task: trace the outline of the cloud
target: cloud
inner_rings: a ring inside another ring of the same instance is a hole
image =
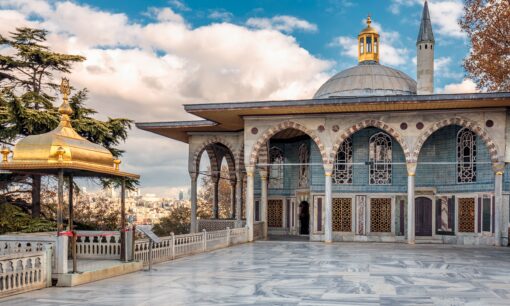
[[[318,28],[316,24],[311,23],[305,20],[297,18],[293,16],[284,15],[281,15],[270,18],[249,18],[246,23],[247,26],[259,29],[265,29],[281,31],[286,33],[290,33],[296,30],[301,30],[307,32],[316,32]]]
[[[461,29],[458,23],[458,21],[463,14],[463,9],[464,5],[462,0],[429,0],[429,8],[432,22],[435,34],[446,37],[463,38],[465,37],[465,33]],[[389,9],[394,14],[401,14],[401,7],[413,7],[413,11],[417,7],[423,7],[423,0],[392,0]],[[421,9],[416,17],[421,18]],[[420,19],[417,20],[418,23]]]
[[[434,64],[435,76],[439,78],[461,79],[463,77],[463,73],[458,71],[455,71],[451,69],[451,65],[452,61],[451,57],[441,57],[434,59]]]
[[[28,0],[4,1],[0,2],[0,22],[0,34],[5,35],[17,26],[24,24],[49,29],[48,43],[55,51],[84,55],[88,60],[74,66],[70,79],[75,88],[87,87],[90,92],[89,106],[99,111],[100,118],[113,117],[125,117],[140,121],[163,121],[197,119],[183,111],[182,104],[212,101],[220,102],[253,100],[310,98],[318,87],[327,79],[332,63],[315,57],[299,45],[294,38],[277,29],[261,29],[225,23],[218,23],[192,28],[182,16],[170,8],[150,9],[153,19],[143,24],[130,19],[125,14],[113,13],[70,1],[62,2]],[[163,194],[171,187],[189,185],[189,176],[187,172],[187,145],[134,129],[122,148],[126,150],[122,166],[124,170],[142,174],[142,188],[160,189]]]
[[[449,84],[442,88],[438,89],[437,90],[438,93],[448,94],[461,93],[473,93],[478,92],[476,85],[471,79],[470,79],[465,78],[462,82]]]
[[[230,12],[223,10],[219,9],[221,10],[214,10],[209,13],[208,17],[212,19],[220,20],[224,22],[227,22],[231,20],[233,16],[234,15]]]
[[[185,3],[185,2],[178,0],[171,0],[167,2],[173,7],[181,11],[191,11],[191,10]]]
[[[380,46],[380,60],[382,64],[387,64],[393,66],[403,65],[409,62],[409,58],[410,50],[402,46],[399,32],[392,31],[385,31],[380,24],[373,22],[372,24],[378,31],[381,37]],[[345,56],[357,59],[358,57],[358,50],[357,39],[350,36],[340,36],[333,39],[329,46],[340,47],[341,54]],[[366,26],[365,20],[361,21]]]

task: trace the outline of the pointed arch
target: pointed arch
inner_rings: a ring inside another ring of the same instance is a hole
[[[384,122],[379,120],[364,120],[352,126],[341,134],[336,140],[333,145],[332,150],[330,153],[329,158],[331,162],[334,162],[338,150],[342,143],[348,138],[355,133],[365,128],[370,127],[374,127],[380,129],[384,131],[395,139],[403,150],[406,161],[410,161],[412,156],[408,146],[406,142],[402,136],[393,128]]]
[[[257,160],[257,156],[260,148],[264,146],[271,138],[273,136],[279,132],[289,128],[298,130],[308,135],[315,143],[319,149],[324,163],[328,162],[327,152],[324,145],[322,141],[314,131],[309,129],[303,125],[292,121],[286,121],[281,123],[266,130],[259,138],[253,146],[250,153],[249,162],[249,166],[255,166]]]
[[[497,145],[496,144],[489,135],[487,131],[475,122],[467,119],[458,117],[453,118],[445,119],[435,123],[422,134],[418,138],[414,146],[414,150],[413,152],[412,159],[415,163],[418,159],[421,149],[426,141],[433,133],[442,128],[448,126],[453,125],[457,125],[466,128],[470,130],[478,136],[486,145],[489,152],[490,158],[493,163],[498,162],[499,158]]]
[[[211,168],[216,170],[220,170],[219,168],[221,165],[221,159],[225,156],[227,163],[231,179],[235,179],[236,167],[236,161],[239,160],[240,153],[235,150],[233,145],[225,139],[221,137],[215,136],[210,138],[205,141],[196,149],[192,155],[193,161],[192,165],[196,168],[192,171],[199,171],[200,165],[200,161],[203,151],[207,151],[210,158],[211,164]],[[222,152],[221,156],[217,156],[217,153],[215,149],[215,145],[220,145],[225,148],[225,152]]]

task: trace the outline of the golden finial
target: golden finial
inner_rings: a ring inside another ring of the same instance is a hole
[[[117,159],[116,159],[112,162],[114,162],[114,168],[117,172],[119,169],[119,167],[121,163],[121,160]]]
[[[61,146],[57,149],[57,157],[59,162],[62,162],[63,161],[63,157],[65,153],[65,149]]]
[[[370,27],[372,22],[371,20],[371,16],[369,12],[366,22],[368,27]]]
[[[5,146],[3,146],[0,152],[2,155],[2,162],[6,163],[7,161],[8,163],[8,155],[12,152]]]
[[[60,87],[60,92],[63,96],[63,102],[62,104],[59,108],[59,112],[60,114],[69,116],[71,115],[73,111],[68,102],[68,100],[70,93],[69,79],[63,77],[62,80]],[[61,118],[63,119],[67,119],[68,121],[68,118]]]

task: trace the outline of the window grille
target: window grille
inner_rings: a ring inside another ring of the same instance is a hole
[[[457,137],[457,183],[467,183],[476,182],[476,159],[477,155],[476,140],[476,134],[467,128],[463,128],[458,132]]]
[[[270,157],[270,161],[271,167],[270,165],[269,182],[269,188],[283,188],[283,178],[284,168],[283,170],[284,156],[283,151],[277,147],[272,147],[269,152]]]
[[[392,140],[390,136],[383,132],[380,132],[375,134],[370,138],[369,143],[369,182],[372,185],[391,185],[392,181]]]
[[[299,160],[300,164],[299,169],[299,182],[298,186],[301,187],[306,187],[308,186],[309,176],[309,169],[308,165],[309,161],[309,152],[308,147],[306,143],[302,143],[299,148]]]
[[[336,161],[334,166],[332,179],[335,184],[352,184],[352,164],[353,160],[352,143],[352,138],[350,137],[343,141],[338,150],[336,156]]]

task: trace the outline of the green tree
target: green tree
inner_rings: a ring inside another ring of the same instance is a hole
[[[44,133],[52,130],[58,125],[59,115],[56,108],[53,104],[56,99],[58,85],[55,81],[55,74],[63,74],[71,72],[72,65],[85,60],[84,56],[64,54],[52,51],[45,43],[48,32],[42,29],[18,28],[7,37],[0,36],[0,44],[3,48],[0,57],[0,141],[6,144],[12,144],[25,136]],[[92,109],[85,107],[84,103],[87,98],[87,89],[79,90],[69,100],[73,111],[71,118],[73,126],[80,135],[109,149],[115,157],[120,157],[123,152],[115,147],[121,142],[126,140],[128,131],[131,127],[132,121],[124,118],[109,118],[105,121],[98,120],[92,117],[96,112]],[[13,182],[31,186],[32,214],[35,218],[40,215],[41,183],[41,176],[33,175],[29,178],[24,176],[0,175],[0,187],[7,187]],[[102,180],[103,186],[110,186],[119,182],[112,180]],[[134,187],[138,181],[128,181],[128,188]],[[8,201],[4,197],[0,202]]]

